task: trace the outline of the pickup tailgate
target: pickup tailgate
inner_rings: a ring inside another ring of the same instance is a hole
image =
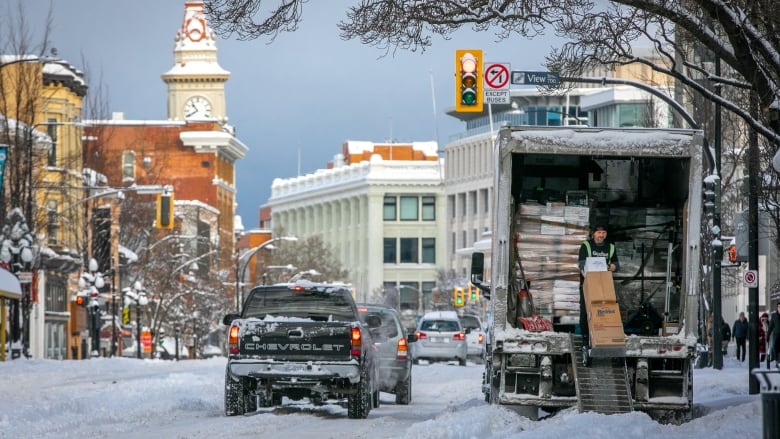
[[[272,359],[276,361],[347,361],[351,359],[351,348],[352,324],[345,322],[323,322],[301,321],[258,319],[248,319],[241,323],[240,348],[241,355],[257,358]]]

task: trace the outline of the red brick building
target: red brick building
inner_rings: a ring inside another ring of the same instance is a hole
[[[158,279],[172,274],[187,278],[186,274],[198,269],[201,278],[215,283],[215,288],[234,298],[234,290],[224,286],[235,281],[233,276],[237,233],[235,229],[236,197],[235,164],[246,155],[248,149],[235,135],[235,129],[227,123],[224,85],[231,75],[217,63],[216,36],[206,21],[202,1],[185,1],[182,22],[174,38],[173,65],[161,78],[167,85],[167,120],[130,120],[115,112],[111,120],[86,120],[84,130],[84,167],[106,176],[105,184],[124,193],[126,199],[120,202],[120,213],[111,212],[111,221],[120,223],[118,229],[105,234],[110,249],[101,265],[101,271],[118,259],[120,268],[133,252],[144,257],[162,260],[171,266],[167,273],[157,273]],[[169,229],[156,226],[157,196],[144,189],[148,186],[171,187],[173,195],[173,227]],[[171,294],[171,289],[157,284],[157,294]],[[131,280],[123,278],[119,284],[125,288]]]

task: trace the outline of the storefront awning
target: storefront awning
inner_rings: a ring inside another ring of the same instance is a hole
[[[0,268],[0,298],[20,300],[22,295],[20,284],[16,276],[4,269]]]

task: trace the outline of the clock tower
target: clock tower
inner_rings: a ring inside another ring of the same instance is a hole
[[[217,59],[216,36],[207,23],[202,1],[186,1],[183,22],[175,37],[174,54],[174,66],[161,76],[168,88],[167,114],[170,120],[215,120],[223,123],[227,121],[224,85],[231,74],[219,65]]]

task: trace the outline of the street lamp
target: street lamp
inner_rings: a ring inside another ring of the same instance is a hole
[[[140,282],[136,281],[132,288],[126,287],[122,290],[124,294],[124,307],[130,307],[134,302],[136,306],[136,327],[137,332],[136,337],[136,344],[137,358],[142,359],[141,344],[141,329],[140,318],[141,312],[140,307],[148,305],[148,299],[145,291],[142,287]]]
[[[15,276],[20,279],[20,284],[28,285],[23,290],[21,307],[22,311],[22,329],[18,328],[18,311],[14,313],[12,304],[12,311],[13,318],[11,329],[11,340],[15,341],[21,338],[23,355],[28,356],[30,330],[29,325],[29,316],[32,300],[32,275],[31,270],[35,254],[33,250],[33,238],[21,209],[13,208],[7,216],[6,222],[0,235],[0,261],[4,262]],[[18,310],[18,303],[15,308]],[[14,354],[12,350],[12,359]]]
[[[101,313],[99,299],[99,289],[103,288],[105,284],[102,273],[98,272],[98,261],[92,257],[89,261],[88,272],[82,274],[78,281],[79,287],[81,290],[81,295],[85,296],[88,300],[87,306],[90,325],[90,336],[92,340],[91,357],[99,356],[100,328],[100,315]]]
[[[296,241],[299,239],[294,236],[284,236],[270,239],[257,246],[250,249],[240,255],[237,253],[236,257],[235,276],[236,312],[240,314],[240,305],[243,300],[243,292],[241,289],[241,280],[244,278],[246,269],[253,256],[260,250],[264,248],[270,248],[272,243],[280,241]],[[241,260],[246,259],[242,267]]]

